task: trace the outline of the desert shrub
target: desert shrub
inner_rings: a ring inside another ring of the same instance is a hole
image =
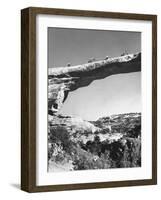
[[[59,152],[56,156],[53,156],[53,160],[56,162],[60,162],[64,161],[64,160],[66,157],[67,156],[63,153]]]
[[[91,132],[93,131],[85,130],[84,130],[83,133],[83,135],[88,136],[94,133]],[[79,132],[79,134],[80,134],[80,133]]]
[[[102,134],[106,134],[111,132],[110,131],[109,128],[103,128],[105,129],[101,129],[100,133]]]
[[[61,145],[62,144],[53,143],[49,143],[48,148],[48,160],[52,159],[51,160],[56,162],[60,162],[64,160],[64,157],[65,153],[64,155],[65,151],[64,153],[63,148]]]
[[[80,148],[77,148],[73,157],[73,160],[74,170],[82,170],[89,169],[93,169],[93,166],[91,160],[92,154]]]
[[[101,144],[100,137],[97,135],[96,134],[93,141],[88,141],[84,146],[83,144],[83,149],[90,152],[91,153],[95,155],[96,155],[100,156],[101,152]]]
[[[58,143],[62,145],[64,151],[70,154],[71,154],[73,147],[74,149],[74,144],[71,139],[70,136],[70,135],[67,130],[63,127],[55,127],[57,128],[52,128],[50,131],[50,141],[54,143]]]
[[[95,135],[94,139],[94,143],[99,144],[100,144],[100,137],[97,135]]]
[[[54,161],[57,162],[69,162],[70,159],[71,161],[71,157],[68,153],[64,152],[60,152],[54,157]]]
[[[107,140],[106,140],[102,142],[101,145],[101,154],[106,154],[104,153],[109,152],[109,157],[113,162],[113,164],[114,162],[116,167],[116,165],[118,166],[117,162],[118,164],[122,158],[124,149],[124,145],[122,144],[121,140],[111,142]]]
[[[113,141],[113,142],[106,140],[102,142],[98,139],[100,138],[95,138],[94,141],[89,141],[81,147],[82,147],[82,149],[88,152],[92,155],[96,155],[98,156],[98,160],[91,164],[92,161],[88,160],[89,163],[90,161],[90,166],[93,166],[94,168],[98,168],[102,169],[107,168],[112,168],[137,167],[141,166],[141,139],[139,138],[133,138],[127,137],[125,138],[120,139],[117,141]],[[86,162],[87,158],[85,157],[81,157],[81,160],[77,161],[82,163]]]
[[[49,145],[48,146],[48,160],[50,160],[50,158],[51,158],[54,151],[54,149],[53,144]]]
[[[110,155],[111,159],[118,163],[119,163],[123,155],[123,150],[124,152],[123,146],[120,140],[116,141],[113,141],[115,142],[111,143],[109,147],[110,151]]]
[[[110,152],[106,150],[103,154],[102,152],[101,155],[99,159],[97,160],[99,164],[99,166],[101,162],[101,168],[100,166],[101,169],[114,168],[116,167],[116,162],[115,161],[111,159],[110,154]]]
[[[127,135],[129,136],[127,137],[138,138],[138,136],[141,136],[141,124],[138,125],[137,125],[132,129],[128,130]]]
[[[141,165],[141,140],[137,138],[126,138],[126,144],[124,150],[123,156],[120,162],[120,167],[140,167]]]
[[[88,152],[80,149],[79,150],[75,156],[73,163],[74,167],[75,170],[79,170],[94,169],[105,169],[114,167],[114,163],[113,162],[109,157],[109,152],[106,152],[106,154],[103,154],[99,157]]]

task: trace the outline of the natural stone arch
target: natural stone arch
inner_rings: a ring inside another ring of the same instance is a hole
[[[49,114],[53,115],[55,113],[60,109],[63,103],[66,99],[70,91],[73,91],[81,87],[83,87],[88,86],[91,82],[95,80],[102,79],[115,74],[128,73],[141,71],[141,53],[136,53],[138,54],[131,54],[119,57],[105,59],[84,64],[81,65],[52,68],[49,69],[48,80],[48,108]]]

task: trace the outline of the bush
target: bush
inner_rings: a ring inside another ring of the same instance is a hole
[[[120,162],[120,167],[140,167],[141,165],[141,140],[136,138],[126,138],[126,144],[124,150],[123,156]]]
[[[57,143],[62,145],[64,151],[65,151],[70,154],[72,151],[72,150],[74,144],[70,138],[70,136],[67,130],[68,129],[66,129],[63,127],[55,127],[57,128],[53,128],[50,130],[49,139],[52,143]]]
[[[75,143],[71,138],[71,137],[68,131],[65,127],[57,127],[55,128],[51,128],[49,135],[50,144],[53,143],[48,149],[48,159],[54,159],[55,162],[67,162],[71,159],[73,162],[74,170],[97,169],[119,168],[136,167],[141,166],[141,138],[133,137],[135,138],[129,137],[124,137],[116,141],[112,141],[106,140],[102,142],[100,141],[100,137],[96,134],[93,141],[89,141],[85,144],[80,141]],[[137,126],[133,129],[138,133],[139,131],[139,126]],[[59,151],[59,147],[63,148]],[[55,152],[59,152],[56,155]],[[88,133],[85,134],[88,135]]]
[[[83,150],[81,149],[79,149],[79,150],[75,156],[74,159],[73,163],[74,167],[74,170],[79,170],[96,169],[102,169],[113,168],[115,166],[113,161],[109,158],[109,152],[106,152],[106,154],[102,154],[101,157],[99,157]]]
[[[91,153],[91,155],[95,155],[99,156],[99,159],[97,159],[97,162],[95,162],[97,168],[98,166],[102,169],[107,168],[114,168],[137,167],[141,166],[141,140],[138,138],[123,138],[117,141],[111,142],[107,140],[102,142],[97,138],[95,138],[93,142],[89,141],[84,145],[81,147],[86,151],[87,151]],[[83,161],[86,158],[82,158]]]

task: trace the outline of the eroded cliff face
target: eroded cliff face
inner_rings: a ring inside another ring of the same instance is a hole
[[[48,80],[49,81],[48,86],[48,110],[50,115],[52,115],[56,113],[61,107],[63,103],[66,99],[68,95],[68,93],[82,87],[88,86],[92,81],[105,78],[112,75],[117,74],[134,72],[141,71],[141,53],[136,53],[138,54],[131,54],[119,57],[106,59],[92,62],[80,65],[74,66],[68,66],[64,67],[52,68],[49,69]]]

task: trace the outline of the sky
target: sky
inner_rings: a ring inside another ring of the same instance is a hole
[[[94,30],[75,29],[53,28],[48,28],[48,67],[59,67],[66,66],[68,62],[72,65],[76,65],[86,63],[90,58],[101,59],[105,58],[106,56],[115,57],[119,56],[125,51],[129,53],[135,53],[141,51],[141,33],[137,32],[104,31]],[[79,116],[87,120],[96,120],[101,117],[106,116],[113,114],[125,113],[134,112],[141,112],[141,72],[135,72],[137,73],[119,74],[110,76],[104,79],[94,81],[87,87],[80,88],[72,92],[70,92],[60,112],[65,115]]]

